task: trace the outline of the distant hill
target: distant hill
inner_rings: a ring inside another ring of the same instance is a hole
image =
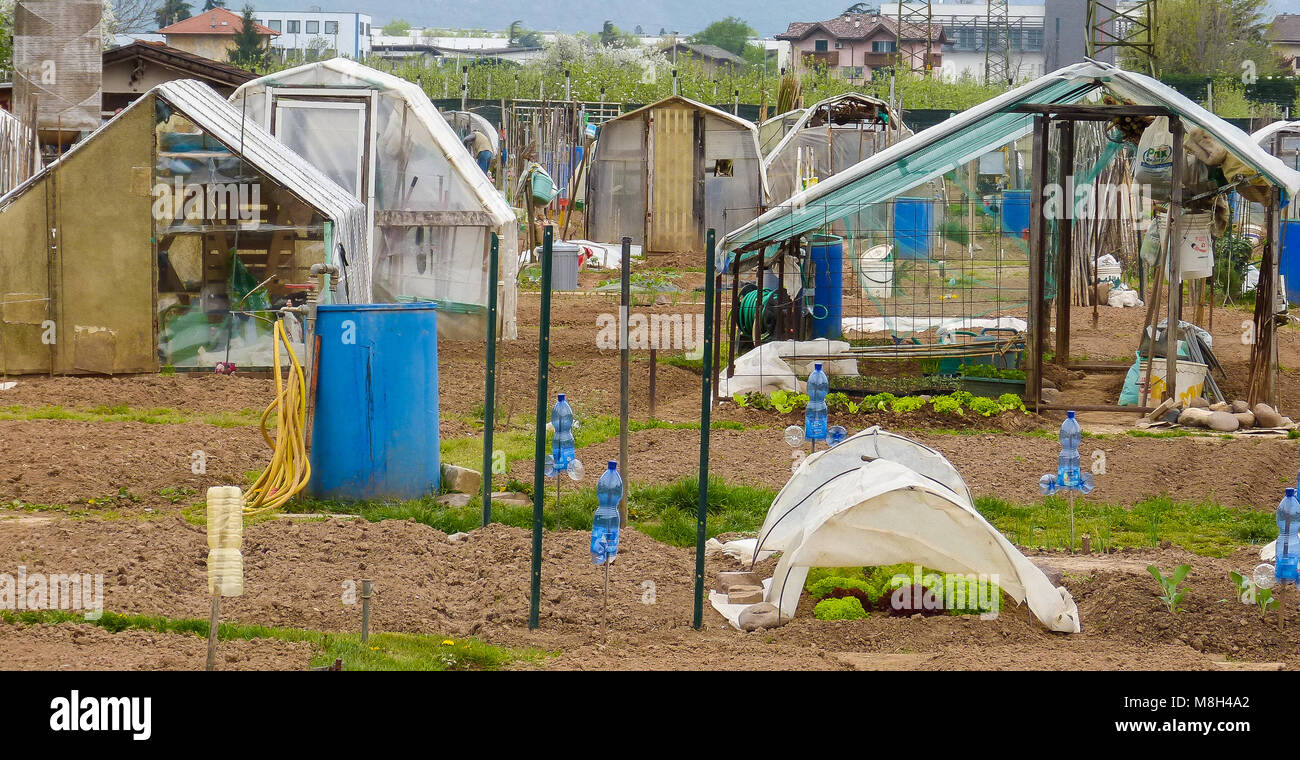
[[[791,21],[828,19],[852,4],[852,0],[810,0],[798,3],[744,0],[572,0],[554,3],[533,3],[520,0],[338,0],[327,4],[317,0],[263,0],[256,7],[267,10],[310,10],[315,7],[334,12],[355,11],[371,14],[376,28],[394,19],[403,19],[415,26],[503,30],[515,19],[521,20],[528,29],[598,32],[606,19],[622,29],[630,32],[639,24],[646,34],[655,34],[662,28],[684,34],[695,33],[712,22],[728,16],[741,17],[765,37],[785,31]]]

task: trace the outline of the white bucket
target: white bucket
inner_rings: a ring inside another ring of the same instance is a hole
[[[1179,257],[1180,280],[1185,281],[1212,276],[1214,263],[1213,242],[1211,233],[1212,215],[1184,213],[1179,226],[1180,243],[1176,250]],[[1168,235],[1167,220],[1162,219],[1161,230],[1161,241],[1163,245]]]
[[[859,285],[868,296],[879,298],[889,298],[892,293],[894,263],[890,256],[893,246],[887,243],[870,248],[859,257],[858,265]]]
[[[1178,360],[1176,366],[1176,400],[1183,405],[1190,405],[1192,399],[1202,395],[1204,383],[1208,368],[1205,364],[1184,360]],[[1151,374],[1151,389],[1146,395],[1147,405],[1154,406],[1162,399],[1167,386],[1166,377],[1167,361],[1162,358],[1157,358]],[[1145,389],[1149,361],[1144,361],[1140,369],[1138,390],[1140,399]]]

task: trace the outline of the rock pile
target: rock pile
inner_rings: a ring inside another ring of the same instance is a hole
[[[1162,416],[1163,421],[1191,427],[1200,427],[1222,432],[1233,432],[1240,429],[1259,428],[1267,429],[1294,428],[1291,418],[1282,416],[1274,407],[1261,403],[1251,407],[1247,402],[1239,400],[1211,404],[1204,399],[1199,397],[1192,400],[1190,405],[1172,409]]]

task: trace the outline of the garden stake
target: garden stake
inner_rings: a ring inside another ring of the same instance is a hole
[[[499,239],[493,232],[490,243],[489,269],[488,319],[487,334],[484,415],[484,439],[482,477],[483,484],[482,501],[482,525],[486,526],[491,519],[492,467],[495,417],[494,413],[495,393],[496,336],[498,261]]]
[[[221,593],[213,594],[212,601],[206,664],[206,671],[213,671],[215,668],[220,611]]]
[[[361,644],[367,644],[369,636],[370,610],[370,602],[372,594],[372,580],[363,579],[361,596],[362,600],[362,613]]]
[[[606,561],[604,565],[604,583],[603,596],[602,619],[602,636],[608,641],[607,628],[608,587],[609,583],[609,568],[610,562]]]
[[[696,559],[693,616],[693,627],[698,630],[703,626],[703,602],[708,483],[708,464],[712,387],[712,360],[713,356],[712,341],[713,327],[712,323],[715,289],[708,284],[714,283],[716,270],[715,253],[715,230],[711,227],[706,234],[705,321],[702,375],[701,440],[700,451],[699,500],[697,511]]]
[[[619,470],[626,479],[628,454],[630,380],[630,349],[628,331],[628,322],[630,311],[630,255],[631,237],[623,236],[621,240],[621,300],[619,336],[620,360],[620,429]],[[621,526],[627,524],[627,489],[624,490],[619,506]]]
[[[544,525],[545,459],[547,398],[549,368],[549,345],[552,269],[553,228],[548,226],[543,233],[541,297],[535,445],[533,531],[531,566],[529,630],[538,628],[541,579],[542,530]]]

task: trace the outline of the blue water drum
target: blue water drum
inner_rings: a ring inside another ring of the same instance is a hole
[[[1021,237],[1030,227],[1031,203],[1031,192],[1027,190],[1007,190],[1002,193],[1002,216],[1001,225],[1003,234]]]
[[[934,200],[930,198],[899,196],[895,202],[894,233],[896,258],[907,259],[929,259],[932,243],[936,231],[934,211]]]
[[[842,332],[843,289],[843,238],[832,235],[814,235],[810,240],[810,258],[814,266],[814,292],[812,322],[813,338],[840,339]]]
[[[312,435],[310,493],[317,497],[348,501],[416,499],[438,491],[440,478],[436,306],[430,303],[401,304],[339,304],[318,306],[316,328],[321,347],[317,360],[317,389]]]
[[[1300,303],[1300,220],[1282,220],[1281,225],[1281,239],[1279,265],[1279,271],[1285,280],[1287,301],[1292,304]]]

